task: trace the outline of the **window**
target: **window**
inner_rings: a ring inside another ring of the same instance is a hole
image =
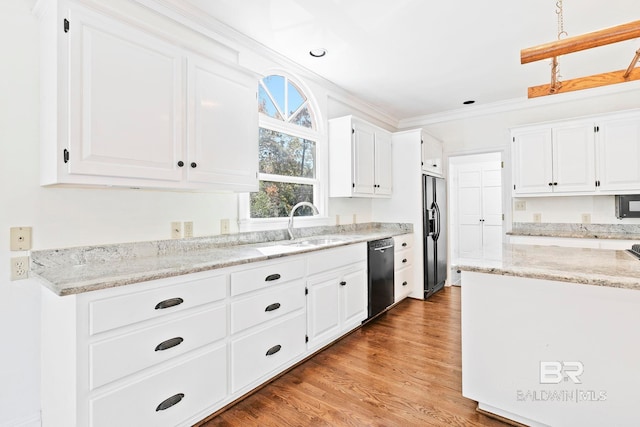
[[[293,206],[299,202],[306,201],[318,205],[320,194],[318,174],[318,132],[315,124],[314,115],[308,100],[300,87],[283,75],[270,75],[260,81],[258,94],[259,124],[259,192],[249,194],[249,214],[252,219],[288,217]],[[296,214],[301,216],[312,215],[311,209],[306,207],[298,210]]]

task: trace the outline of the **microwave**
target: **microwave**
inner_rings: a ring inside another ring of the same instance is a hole
[[[615,195],[615,207],[616,217],[620,219],[629,218],[640,218],[640,195]]]

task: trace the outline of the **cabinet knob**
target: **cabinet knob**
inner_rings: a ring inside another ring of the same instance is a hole
[[[405,281],[402,283],[402,286],[406,286],[408,283],[409,282]]]
[[[552,186],[554,184],[550,182],[549,181],[548,186]]]
[[[437,167],[437,164],[433,164],[432,167]]]
[[[559,184],[556,182],[554,182],[553,185],[556,186]]]
[[[402,260],[402,263],[406,263],[408,261],[406,258]]]
[[[404,241],[402,244],[403,247],[406,247],[407,245],[406,241],[405,243]]]
[[[271,348],[266,352],[266,356],[269,356],[274,354],[280,351],[281,349],[281,345],[276,345]]]
[[[181,304],[185,301],[181,298],[172,298],[159,302],[155,307],[156,310],[170,308]]]
[[[184,393],[179,393],[168,398],[159,404],[156,409],[156,412],[165,410],[175,405],[181,401],[184,397]]]
[[[196,162],[193,162],[189,165],[193,168],[196,168],[197,167],[197,163]]]
[[[279,303],[274,303],[269,305],[265,308],[265,312],[268,312],[276,310],[280,308],[281,306],[281,304]]]
[[[184,166],[184,162],[182,161],[178,161],[177,164],[178,167],[182,167]]]
[[[346,281],[341,281],[340,284],[341,286],[345,286],[347,284]]]
[[[169,339],[165,341],[164,341],[156,346],[155,351],[163,351],[171,348],[181,344],[184,340],[182,337],[174,337],[176,338]]]

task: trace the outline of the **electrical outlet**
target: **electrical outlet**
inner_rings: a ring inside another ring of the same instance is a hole
[[[29,256],[24,256],[22,257],[17,257],[11,258],[10,280],[14,281],[17,280],[28,279],[29,261]]]
[[[177,222],[171,222],[171,238],[173,239],[177,239],[182,238],[182,224],[183,223],[175,221]]]
[[[184,237],[187,238],[193,237],[193,222],[191,221],[186,221],[183,223],[184,229]]]
[[[526,209],[526,201],[522,200],[516,200],[514,203],[514,210],[517,211],[525,211]]]
[[[534,213],[533,216],[533,222],[538,223],[542,222],[541,221],[541,213]]]
[[[590,224],[591,222],[591,214],[589,213],[583,213],[582,216],[582,223],[586,224]]]
[[[334,225],[340,225],[340,215],[336,214],[336,224]]]
[[[230,224],[229,219],[221,219],[220,222],[220,230],[221,234],[229,234],[230,232]]]
[[[31,249],[31,241],[32,227],[11,227],[10,230],[10,251],[23,251]]]

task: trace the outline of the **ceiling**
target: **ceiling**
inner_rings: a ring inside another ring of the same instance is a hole
[[[209,15],[341,87],[385,113],[399,120],[490,104],[502,101],[526,98],[527,87],[550,83],[550,61],[520,65],[520,49],[557,40],[556,0],[453,0],[436,2],[428,0],[184,0]],[[563,0],[564,28],[570,37],[640,19],[640,0]],[[626,69],[640,45],[640,38],[560,57],[560,73],[564,80],[605,72]],[[319,47],[327,49],[329,54],[322,58],[312,58],[308,51]],[[463,106],[465,100],[476,100],[475,105]]]

